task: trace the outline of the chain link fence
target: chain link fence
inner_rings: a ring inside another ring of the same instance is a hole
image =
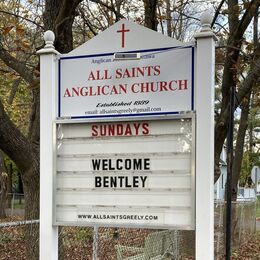
[[[257,204],[256,200],[246,200],[242,201],[232,202],[232,239],[231,243],[232,247],[232,250],[238,249],[240,246],[242,244],[248,240],[252,234],[254,234],[256,230],[256,208]],[[220,260],[224,259],[225,249],[225,219],[226,203],[222,201],[216,201],[215,204],[215,233],[214,231],[215,239],[214,237],[215,245],[215,259]]]
[[[181,231],[156,230],[121,228],[106,228],[102,227],[98,228],[83,228],[63,227],[61,233],[62,242],[59,249],[59,260],[66,260],[75,259],[79,260],[88,259],[111,260],[115,259],[120,260],[126,259],[130,260],[147,259],[193,259],[194,250],[194,231],[186,231],[185,237],[181,235]]]
[[[24,194],[20,193],[8,193],[7,196],[6,205],[6,209],[5,211],[7,216],[24,216]]]
[[[112,260],[165,259],[194,259],[195,251],[195,231],[181,231],[157,230],[122,228],[111,228],[101,227],[97,228],[79,227],[59,227],[59,260]],[[39,220],[27,221],[22,221],[20,217],[8,217],[8,223],[6,218],[0,221],[0,260],[4,259],[21,260],[26,259],[31,260],[28,256],[25,239],[36,236],[30,232],[38,231],[39,224]],[[255,225],[256,201],[242,201],[233,203],[233,234],[232,249],[238,248],[241,243],[245,242],[251,234],[255,232]],[[215,260],[224,259],[225,245],[224,229],[225,211],[225,202],[215,202]],[[38,246],[33,247],[28,250],[38,250]],[[32,244],[38,245],[38,240],[32,241]]]
[[[37,254],[39,241],[30,239],[31,237],[35,237],[35,232],[37,236],[39,228],[39,220],[35,220],[25,221],[18,217],[7,218],[11,222],[1,222],[7,220],[5,219],[1,220],[0,225],[0,260],[5,260],[9,259],[16,260],[30,259],[30,254]],[[25,243],[26,239],[29,243]],[[27,248],[30,247],[30,250]]]
[[[140,248],[143,246],[145,238],[148,234],[148,230],[134,229],[128,229],[106,228],[102,227],[98,228],[85,228],[61,227],[61,241],[60,246],[59,255],[59,259],[66,260],[70,259],[116,259],[116,246],[124,245],[128,245],[129,250],[136,248]],[[132,252],[126,252],[128,255],[133,254],[133,250]]]

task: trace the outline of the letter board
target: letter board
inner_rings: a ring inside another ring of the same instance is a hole
[[[194,118],[178,118],[176,119],[136,121],[73,123],[63,123],[57,124],[55,191],[55,223],[59,225],[77,225],[90,226],[94,225],[119,227],[119,226],[163,228],[194,229],[194,194],[195,190],[194,161]]]

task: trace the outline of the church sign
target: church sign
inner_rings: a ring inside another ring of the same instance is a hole
[[[60,56],[58,68],[58,107],[56,141],[56,162],[55,215],[54,223],[58,225],[97,225],[166,228],[194,229],[195,200],[194,202],[195,182],[194,161],[195,119],[193,113],[194,99],[194,47],[173,44],[154,48],[148,44],[144,49],[134,47],[135,40],[129,36],[138,34],[139,26],[123,20],[108,29],[117,36],[118,49],[111,52],[107,51],[92,53],[85,51]],[[144,31],[148,38],[159,34],[148,30]]]
[[[210,28],[210,17],[206,13],[202,20],[202,30],[196,35],[197,43],[184,43],[123,19],[69,53],[60,55],[53,47],[55,36],[50,30],[45,33],[45,47],[38,52],[41,56],[41,91],[40,172],[41,176],[40,189],[40,259],[58,260],[58,226],[96,226],[189,230],[195,230],[196,240],[196,260],[214,260],[214,187],[213,182],[214,152],[214,35]]]

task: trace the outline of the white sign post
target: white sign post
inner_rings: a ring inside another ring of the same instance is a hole
[[[210,17],[206,14],[202,19],[202,31],[196,35],[197,46],[190,46],[125,20],[121,20],[96,37],[66,55],[58,55],[53,46],[54,36],[50,31],[45,34],[46,47],[39,51],[41,55],[41,155],[40,230],[40,260],[58,260],[58,225],[118,226],[154,228],[196,229],[196,260],[213,260],[214,256],[214,198],[213,171],[214,159],[213,152],[214,132],[214,35],[209,27]],[[135,41],[137,35],[144,38]]]
[[[202,27],[200,33],[196,34],[195,37],[197,41],[196,56],[196,106],[197,123],[196,134],[196,259],[201,260],[214,260],[214,78],[215,72],[215,36],[210,27],[211,21],[211,17],[208,13],[203,14],[201,19]]]
[[[43,260],[49,259],[50,260],[58,260],[58,227],[53,225],[53,185],[54,187],[53,178],[54,161],[53,148],[53,123],[56,117],[56,109],[55,102],[57,90],[55,89],[57,78],[57,58],[58,52],[55,50],[53,45],[54,41],[54,33],[48,30],[44,35],[44,39],[46,44],[44,48],[39,51],[40,57],[41,74],[40,77],[40,259]]]

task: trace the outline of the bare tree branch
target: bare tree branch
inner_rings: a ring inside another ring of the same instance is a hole
[[[258,10],[258,9],[260,5],[260,0],[253,0],[249,3],[249,7],[246,10],[237,27],[237,31],[238,37],[242,37],[245,31],[249,25],[252,20],[253,16],[254,17],[256,10]]]
[[[31,83],[33,82],[33,74],[27,68],[25,63],[21,62],[12,56],[8,51],[4,49],[1,43],[0,44],[0,59],[8,66],[18,73],[21,77],[25,79],[26,82]]]
[[[17,91],[19,85],[21,81],[21,78],[17,78],[19,79],[15,79],[13,82],[11,91],[10,95],[8,99],[8,104],[12,105],[10,104],[12,104]]]
[[[219,4],[214,16],[211,24],[211,29],[213,27],[217,19],[219,14],[220,14],[220,11],[222,7],[225,2],[225,0],[222,0],[220,4]]]
[[[17,165],[21,170],[25,170],[29,168],[30,166],[30,158],[32,158],[31,153],[30,144],[27,139],[18,129],[11,121],[4,110],[3,104],[2,103],[0,99],[0,138],[1,148]]]
[[[227,43],[228,46],[233,46],[227,48],[223,72],[221,94],[222,92],[221,113],[216,117],[215,132],[215,180],[217,180],[219,173],[218,168],[218,164],[224,141],[225,141],[229,123],[228,120],[228,109],[230,97],[230,91],[231,87],[237,87],[238,83],[238,77],[239,73],[237,64],[240,58],[240,52],[243,41],[243,36],[251,21],[254,15],[254,12],[258,9],[260,4],[260,0],[252,0],[243,15],[239,21],[239,9],[238,0],[228,0],[229,15],[228,18],[230,34]],[[238,89],[236,106],[238,106],[247,93],[251,90],[252,87],[256,85],[255,82],[259,79],[259,75],[260,71],[259,69],[260,63],[259,55],[252,63],[251,61],[250,69],[245,79],[240,85]]]
[[[3,13],[9,15],[14,16],[18,18],[20,18],[29,22],[33,24],[42,29],[44,29],[44,27],[38,23],[30,19],[24,17],[17,14],[12,13],[4,10],[0,10],[0,13]]]
[[[237,94],[237,103],[239,103],[235,105],[237,105],[241,103],[243,98],[244,98],[251,89],[253,85],[257,82],[260,77],[260,55],[257,60],[256,60],[251,63],[251,67],[248,74],[245,79],[241,85]],[[260,48],[259,49],[260,51]]]
[[[114,7],[107,4],[102,1],[98,0],[90,0],[91,2],[99,4],[105,7],[111,11],[119,18],[124,19],[125,17],[114,8]]]
[[[93,34],[95,37],[97,34],[97,33],[94,29],[92,25],[88,19],[86,19],[84,11],[81,9],[79,9],[80,12],[83,20],[87,25],[89,29]]]
[[[158,24],[156,11],[158,2],[158,0],[143,0],[145,13],[144,16],[144,25],[149,28],[155,31],[157,31],[157,26]]]

